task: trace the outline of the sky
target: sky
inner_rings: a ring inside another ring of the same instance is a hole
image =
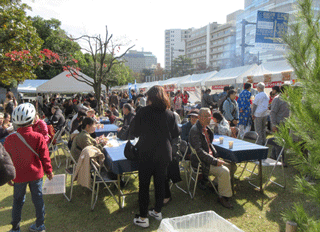
[[[164,34],[166,29],[178,29],[199,28],[213,22],[222,24],[226,22],[226,16],[231,13],[244,8],[244,0],[200,0],[194,1],[172,0],[163,0],[161,1],[149,0],[58,0],[23,0],[23,2],[32,7],[32,11],[27,11],[27,15],[34,16],[39,16],[45,19],[55,18],[61,21],[61,28],[74,38],[85,34],[90,35],[105,35],[105,26],[107,26],[109,33],[113,34],[113,37],[124,44],[128,43],[135,46],[133,50],[152,52],[157,57],[157,61],[164,68]]]

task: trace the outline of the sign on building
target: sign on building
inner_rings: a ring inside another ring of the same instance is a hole
[[[287,13],[278,12],[262,11],[258,11],[257,14],[256,36],[255,41],[256,43],[273,44],[282,44],[282,36],[287,33],[289,14]]]

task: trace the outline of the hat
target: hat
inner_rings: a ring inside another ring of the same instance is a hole
[[[199,115],[199,110],[197,109],[193,109],[193,111],[192,109],[188,115],[188,117],[193,116],[194,116],[198,117]]]

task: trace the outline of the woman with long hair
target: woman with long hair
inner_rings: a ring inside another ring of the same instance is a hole
[[[139,201],[140,215],[137,215],[134,220],[134,224],[143,227],[148,227],[149,225],[148,214],[158,220],[162,219],[161,209],[163,205],[165,194],[166,174],[167,168],[172,159],[172,147],[171,145],[172,139],[178,137],[180,132],[173,113],[169,110],[170,106],[170,101],[162,86],[153,86],[147,93],[147,106],[140,109],[137,113],[133,121],[130,130],[134,136],[139,138],[137,145],[139,152]],[[154,208],[148,212],[149,198],[149,187],[152,175],[154,180],[156,204]]]

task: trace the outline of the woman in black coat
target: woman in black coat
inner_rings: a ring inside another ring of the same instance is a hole
[[[156,218],[158,220],[162,220],[161,207],[162,209],[165,192],[166,173],[167,168],[172,159],[172,148],[171,143],[173,139],[179,136],[180,131],[176,122],[174,114],[169,110],[170,106],[170,101],[162,86],[153,86],[147,93],[147,106],[142,108],[138,111],[130,129],[134,136],[139,138],[137,145],[139,152],[140,159],[139,166],[139,199],[140,215],[137,215],[134,221],[135,224],[142,227],[149,227],[149,221],[147,217],[149,201],[149,188],[151,177],[154,177],[155,194],[156,202],[154,209],[149,210],[149,215]]]

